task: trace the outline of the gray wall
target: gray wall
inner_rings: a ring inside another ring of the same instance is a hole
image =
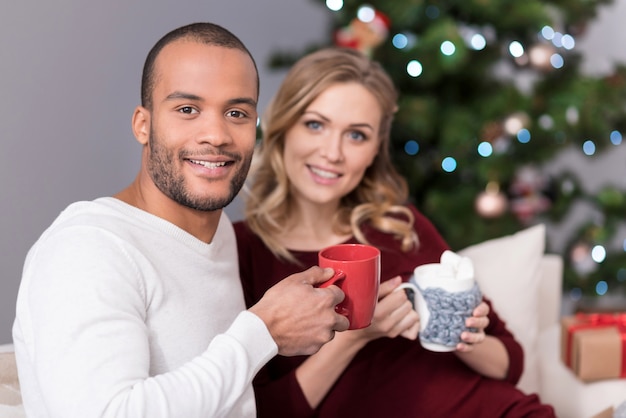
[[[167,31],[192,21],[207,20],[222,24],[242,38],[258,61],[262,85],[260,103],[261,111],[284,74],[271,72],[265,68],[266,57],[279,48],[300,48],[312,41],[325,39],[329,12],[312,0],[201,0],[184,0],[167,2],[163,0],[111,0],[104,2],[65,0],[50,2],[26,0],[19,2],[3,2],[0,8],[0,176],[3,184],[0,223],[0,254],[2,269],[0,280],[0,344],[11,342],[11,328],[23,261],[30,246],[65,206],[74,201],[114,194],[133,180],[139,166],[139,148],[130,131],[130,119],[133,108],[138,104],[140,73],[145,55],[154,42]],[[582,48],[589,51],[588,71],[605,71],[613,58],[625,57],[626,51],[616,49],[620,43],[616,38],[605,40],[604,35],[619,35],[620,22],[626,15],[626,0],[618,0],[615,5],[602,12],[601,22],[590,27]],[[626,178],[625,157],[621,157],[614,178]],[[240,217],[240,208],[236,204],[227,210],[235,218]],[[558,163],[566,167],[571,159],[562,158]]]
[[[0,176],[3,184],[0,223],[0,344],[11,342],[11,329],[23,261],[28,249],[62,209],[72,202],[116,193],[133,180],[139,168],[140,148],[130,131],[130,117],[139,100],[139,88],[142,65],[148,50],[159,37],[175,27],[196,21],[211,21],[221,24],[239,36],[255,56],[260,70],[261,86],[260,109],[264,107],[281,80],[284,73],[266,70],[267,57],[278,48],[299,49],[310,42],[325,39],[329,11],[311,0],[231,0],[227,1],[207,0],[111,0],[100,2],[69,0],[50,2],[26,0],[22,2],[2,2],[0,9]],[[228,209],[232,217],[240,216],[236,205]]]

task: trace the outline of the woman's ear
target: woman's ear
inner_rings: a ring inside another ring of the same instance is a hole
[[[137,106],[133,114],[132,119],[132,127],[133,133],[139,143],[143,145],[147,145],[149,140],[151,119],[150,118],[150,113],[147,109],[142,106]]]

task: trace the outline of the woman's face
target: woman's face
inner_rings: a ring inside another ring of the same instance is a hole
[[[379,104],[374,96],[360,84],[352,82],[331,85],[309,105],[293,127],[287,130],[285,137],[284,160],[287,174],[291,182],[291,194],[297,200],[306,201],[317,204],[329,204],[338,205],[341,198],[355,189],[362,179],[366,170],[370,166],[378,152],[380,144],[379,131],[382,112]]]

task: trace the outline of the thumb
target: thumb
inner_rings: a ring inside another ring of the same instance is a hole
[[[313,266],[304,272],[303,277],[305,282],[313,286],[318,286],[326,282],[334,276],[334,270],[331,268],[322,268],[318,266]]]

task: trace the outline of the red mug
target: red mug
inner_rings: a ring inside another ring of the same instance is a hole
[[[373,246],[361,244],[341,244],[328,247],[320,251],[318,255],[319,261],[319,266],[323,268],[330,267],[335,270],[335,274],[332,278],[320,285],[320,287],[326,287],[334,284],[341,288],[345,295],[345,299],[336,307],[337,311],[348,318],[350,323],[349,329],[358,329],[368,327],[371,323],[377,301],[380,281],[380,251]]]

